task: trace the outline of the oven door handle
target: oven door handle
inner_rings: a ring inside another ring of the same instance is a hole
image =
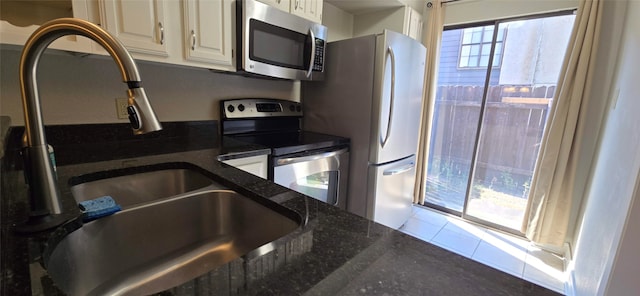
[[[348,150],[348,148],[345,148],[338,150],[319,154],[300,157],[295,157],[279,159],[276,162],[276,166],[280,166],[292,164],[317,160],[332,157],[346,153]]]

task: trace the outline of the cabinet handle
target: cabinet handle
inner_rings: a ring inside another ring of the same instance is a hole
[[[195,50],[196,40],[196,36],[194,30],[191,30],[191,37],[192,41],[191,48],[192,51]]]
[[[160,33],[160,44],[163,45],[164,43],[164,30],[163,26],[161,22],[159,22],[158,25]]]
[[[295,9],[297,10],[299,6],[299,0],[296,0],[295,3]]]
[[[279,0],[275,1],[279,4],[281,3],[281,0]]]

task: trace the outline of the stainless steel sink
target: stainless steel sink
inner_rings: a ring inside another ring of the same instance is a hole
[[[115,214],[86,224],[65,237],[53,250],[46,263],[48,273],[63,291],[71,295],[145,295],[165,290],[190,280],[245,254],[255,252],[269,247],[270,243],[298,228],[300,221],[296,213],[270,201],[258,202],[232,191],[219,189],[205,189],[174,198],[170,198],[128,209]]]
[[[214,184],[210,179],[195,170],[187,169],[166,169],[98,180],[79,184],[71,187],[71,192],[74,198],[78,202],[93,199],[107,195],[111,196],[116,202],[124,208],[142,203],[164,198],[178,195],[203,188]]]

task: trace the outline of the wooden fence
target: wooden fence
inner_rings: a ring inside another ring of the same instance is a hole
[[[519,188],[531,178],[539,149],[548,109],[555,90],[555,86],[513,86],[502,85],[490,87],[480,135],[478,162],[475,178],[492,184],[496,181],[504,181],[506,173]],[[477,86],[439,86],[435,107],[430,158],[430,175],[452,170],[454,174],[468,176],[477,132],[482,97],[484,88]]]

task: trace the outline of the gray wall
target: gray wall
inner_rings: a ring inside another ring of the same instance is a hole
[[[217,73],[204,69],[145,62],[138,62],[139,70],[149,99],[161,121],[177,121],[210,120],[219,118],[218,100],[232,98],[253,97],[278,98],[299,101],[299,84],[291,81],[248,78],[243,76]],[[126,86],[121,81],[121,77],[110,57],[93,55],[82,56],[60,51],[53,51],[42,57],[38,71],[38,80],[45,124],[74,124],[127,122],[127,120],[119,120],[116,115],[115,98],[126,97]],[[2,45],[0,52],[0,115],[11,117],[12,125],[24,125],[18,78],[18,65],[21,52],[19,47]]]

